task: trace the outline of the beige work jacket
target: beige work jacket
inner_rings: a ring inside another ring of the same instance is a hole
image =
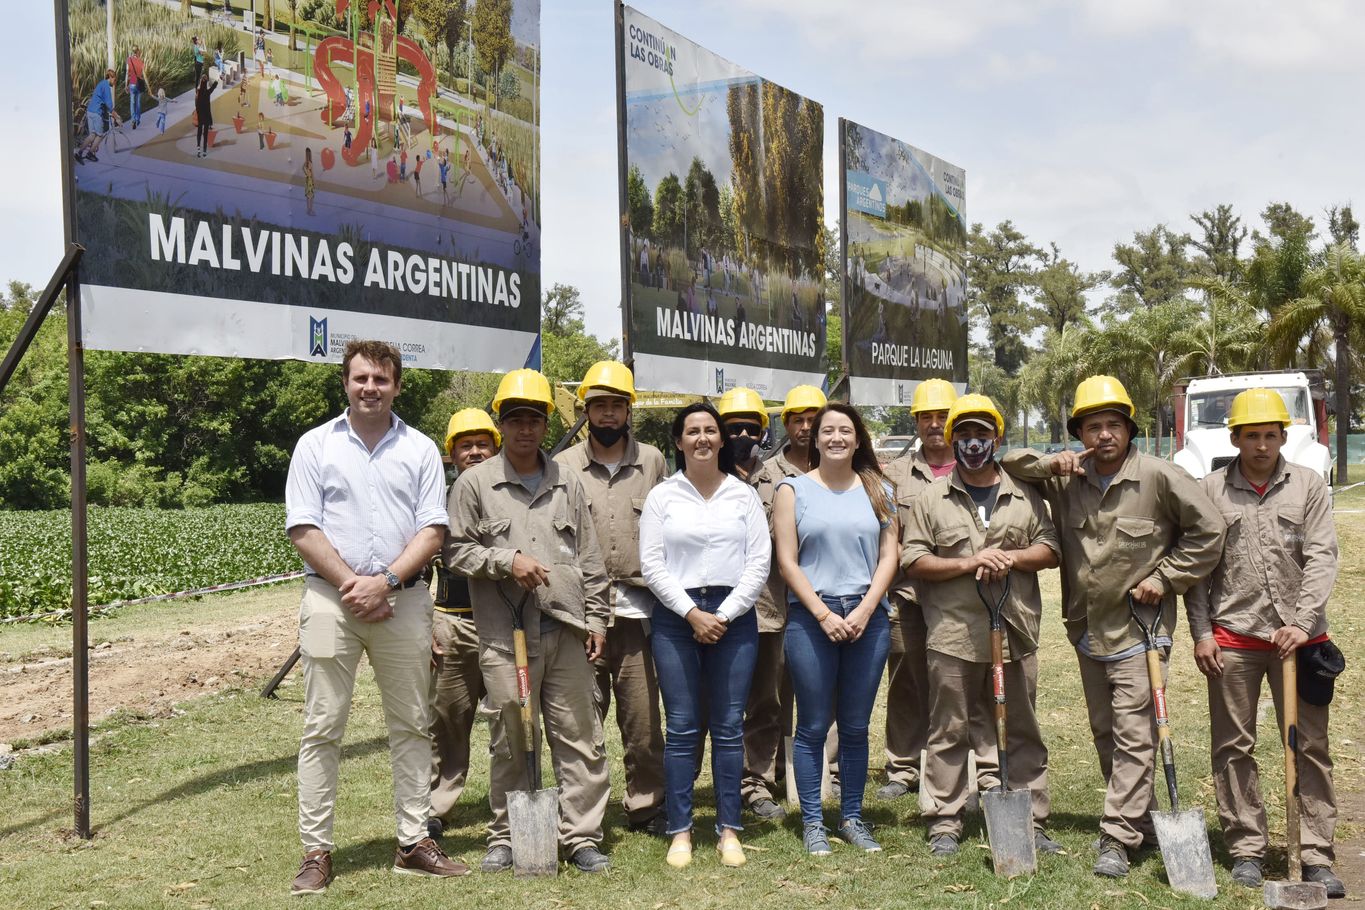
[[[596,457],[588,440],[566,449],[555,460],[579,480],[589,500],[591,513],[606,570],[611,581],[642,587],[639,538],[639,520],[648,492],[667,475],[664,457],[658,449],[630,437],[614,476]],[[611,586],[608,602],[615,608],[615,587]]]
[[[893,483],[898,514],[902,517],[900,527],[900,540],[902,552],[909,542],[909,526],[908,517],[913,510],[918,495],[936,480],[927,459],[920,450],[899,456],[888,464],[884,470],[887,480]],[[919,603],[918,582],[909,578],[902,569],[892,582],[889,591],[912,602]]]
[[[512,558],[520,551],[550,567],[549,585],[537,588],[527,602],[525,624],[530,654],[539,654],[539,618],[532,606],[582,633],[605,633],[611,617],[607,601],[609,581],[599,548],[587,496],[575,475],[541,454],[542,478],[534,493],[527,490],[503,455],[498,455],[461,474],[453,486],[448,505],[451,521],[443,556],[449,570],[470,578],[470,598],[480,642],[503,651],[511,651],[513,628],[510,609],[498,590],[516,605],[524,592],[511,578]]]
[[[906,520],[907,532],[900,562],[904,570],[926,554],[951,559],[968,557],[986,548],[1020,550],[1042,543],[1058,554],[1060,550],[1057,534],[1040,493],[1000,471],[1000,483],[988,528],[984,524],[956,468],[951,475],[936,480],[917,496]],[[922,607],[927,629],[927,648],[959,659],[981,663],[991,662],[989,611],[981,595],[995,599],[1003,592],[1003,584],[985,585],[979,592],[974,572],[942,582],[918,581],[924,597]],[[1041,602],[1037,572],[1014,571],[1010,575],[1010,590],[1002,611],[1006,660],[1019,659],[1038,650]]]
[[[787,619],[788,609],[786,584],[781,575],[773,544],[768,582],[755,604],[760,632],[774,632],[784,630]],[[786,456],[789,446],[785,446],[766,462],[748,478],[759,496],[769,523],[770,537],[772,532],[773,508],[777,487],[784,479],[799,476],[803,473],[792,464]]]
[[[1063,611],[1069,639],[1075,644],[1087,635],[1088,651],[1097,658],[1112,655],[1143,643],[1127,601],[1128,591],[1146,579],[1164,592],[1156,632],[1170,636],[1175,626],[1175,599],[1213,571],[1221,553],[1225,522],[1196,482],[1182,470],[1161,459],[1140,454],[1131,444],[1126,459],[1106,490],[1101,488],[1092,470],[1084,476],[1055,477],[1050,471],[1051,458],[1030,448],[1006,453],[1000,465],[1014,477],[1037,486],[1049,503],[1061,543]]]
[[[1327,632],[1326,605],[1337,574],[1338,552],[1330,489],[1319,475],[1309,469],[1287,463],[1281,457],[1263,498],[1241,474],[1238,460],[1204,477],[1202,486],[1228,526],[1223,556],[1211,576],[1192,587],[1186,594],[1186,609],[1191,631],[1196,641],[1212,637],[1214,624],[1267,642],[1278,628],[1294,624],[1311,638]]]

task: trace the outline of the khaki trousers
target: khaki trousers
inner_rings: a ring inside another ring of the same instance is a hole
[[[1155,806],[1154,777],[1157,735],[1150,682],[1144,652],[1113,663],[1100,661],[1078,653],[1081,679],[1087,703],[1089,720],[1106,789],[1100,832],[1113,838],[1130,850],[1138,849],[1144,840],[1155,842],[1155,833],[1150,813]],[[1168,655],[1163,652],[1161,658],[1163,685],[1167,674]]]
[[[582,847],[601,843],[602,825],[610,789],[602,727],[596,703],[594,672],[585,655],[583,644],[568,628],[557,626],[541,631],[538,655],[530,657],[531,703],[537,750],[542,740],[542,724],[549,747],[555,780],[560,788],[560,843],[568,855]],[[483,643],[480,648],[480,664],[490,705],[501,713],[500,724],[505,734],[506,749],[495,741],[490,759],[490,805],[492,812],[487,846],[511,846],[506,793],[515,790],[530,790],[522,739],[514,656]]]
[[[786,773],[779,765],[784,760],[781,754],[783,739],[791,729],[794,703],[790,681],[787,677],[784,656],[784,630],[759,632],[757,657],[745,712],[743,744],[744,748],[744,773],[741,785],[741,795],[744,805],[751,805],[759,799],[778,799],[777,779],[780,772]]]
[[[478,639],[472,614],[451,614],[434,610],[432,637],[432,734],[435,750],[431,780],[431,815],[447,821],[464,789],[469,765],[471,733],[484,692],[482,674],[480,669]]]
[[[428,589],[420,585],[391,594],[394,616],[382,622],[365,623],[355,619],[343,604],[337,589],[317,576],[308,576],[301,604],[299,640],[304,676],[304,726],[298,758],[299,830],[304,851],[334,849],[333,824],[341,745],[352,702],[356,673],[362,653],[368,657],[379,689],[387,729],[394,786],[394,804],[398,842],[404,846],[414,844],[427,836],[426,822],[430,814],[429,780],[432,758],[429,718],[432,603]]]
[[[1257,738],[1257,713],[1262,681],[1267,675],[1277,718],[1283,718],[1283,686],[1280,662],[1272,651],[1222,649],[1224,668],[1222,677],[1208,681],[1211,722],[1211,756],[1218,810],[1227,849],[1234,858],[1264,859],[1268,843],[1266,815],[1260,789],[1258,767],[1253,752]],[[1298,709],[1298,776],[1300,796],[1302,860],[1305,865],[1333,865],[1335,857],[1333,842],[1337,815],[1328,742],[1329,707],[1309,705],[1300,698]]]
[[[927,746],[930,714],[928,669],[926,648],[927,632],[921,606],[898,595],[892,595],[894,609],[891,620],[886,729],[886,773],[889,781],[896,781],[912,788],[918,787],[921,778],[920,755]],[[969,738],[976,756],[978,789],[985,790],[998,786],[998,761],[993,716],[973,714],[969,721]]]
[[[623,743],[625,778],[623,805],[629,825],[644,824],[663,811],[665,792],[663,770],[664,743],[658,682],[645,620],[617,616],[608,634],[605,657],[595,667],[599,697],[600,720],[604,725],[614,692],[616,721]]]
[[[968,797],[967,754],[973,747],[973,735],[985,722],[994,733],[994,701],[991,664],[968,661],[930,650],[927,657],[930,692],[930,714],[926,763],[921,786],[924,808],[922,814],[929,822],[929,837],[947,834],[960,839]],[[1031,654],[1004,664],[1009,768],[1008,789],[1030,791],[1034,826],[1043,827],[1049,817],[1048,752],[1043,742],[1035,710],[1037,687],[1037,654]],[[998,782],[998,764],[994,772]]]

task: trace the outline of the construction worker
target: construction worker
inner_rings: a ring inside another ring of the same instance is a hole
[[[467,579],[448,570],[440,553],[434,561],[437,582],[433,616],[432,645],[433,684],[432,705],[433,768],[431,786],[431,814],[427,829],[432,838],[440,838],[465,786],[470,752],[470,736],[484,688],[479,662],[479,649]],[[445,437],[445,447],[457,476],[497,454],[502,440],[489,414],[480,408],[466,408],[451,415]]]
[[[1230,464],[1207,475],[1201,485],[1229,526],[1226,547],[1211,577],[1191,587],[1185,599],[1196,662],[1208,679],[1214,785],[1225,843],[1233,860],[1232,879],[1242,885],[1260,888],[1268,836],[1255,756],[1261,682],[1268,676],[1277,715],[1284,721],[1284,694],[1279,662],[1297,652],[1298,679],[1307,681],[1298,690],[1298,791],[1301,802],[1302,878],[1325,884],[1329,899],[1345,898],[1344,884],[1333,872],[1336,807],[1327,735],[1332,681],[1319,682],[1322,664],[1339,673],[1345,662],[1327,634],[1326,606],[1337,572],[1338,556],[1330,490],[1318,473],[1287,462],[1280,454],[1291,420],[1283,398],[1274,390],[1259,388],[1237,394],[1227,414],[1231,437],[1239,454]]]
[[[756,605],[759,631],[758,654],[745,712],[744,731],[745,770],[741,791],[746,807],[761,819],[781,818],[786,813],[777,799],[777,773],[784,735],[790,724],[793,701],[791,685],[785,671],[783,649],[787,610],[786,588],[776,563],[773,559],[767,586]],[[788,442],[750,477],[770,522],[777,485],[785,478],[799,476],[809,471],[809,444],[816,413],[828,402],[824,393],[812,385],[799,385],[788,391],[781,414]]]
[[[560,465],[579,480],[587,494],[610,585],[611,625],[605,654],[598,662],[596,670],[602,723],[615,693],[617,723],[623,743],[625,776],[624,808],[629,827],[662,836],[665,832],[663,752],[664,748],[658,683],[650,642],[650,620],[656,602],[640,575],[639,518],[649,491],[668,474],[663,454],[655,447],[635,440],[631,433],[631,411],[635,398],[633,375],[623,363],[603,360],[590,366],[577,390],[587,416],[588,438],[556,456]]]
[[[457,479],[449,498],[450,532],[444,551],[448,568],[469,578],[484,683],[490,705],[500,712],[510,750],[491,755],[490,802],[493,816],[481,870],[492,873],[512,868],[507,792],[532,789],[523,756],[513,640],[513,613],[520,603],[527,608],[525,620],[535,734],[539,741],[542,713],[560,798],[560,839],[566,855],[581,872],[605,872],[610,864],[600,849],[603,819],[609,795],[608,767],[595,693],[595,674],[590,663],[603,656],[609,615],[608,581],[585,491],[577,479],[540,450],[554,406],[548,381],[537,371],[519,368],[503,376],[492,404],[503,440],[502,452]]]
[[[1044,832],[1050,805],[1047,776],[1047,754],[1036,715],[1038,641],[1042,604],[1036,572],[1058,566],[1059,542],[1041,495],[1025,484],[1017,483],[998,469],[994,454],[1004,434],[1004,418],[988,396],[969,393],[952,404],[943,432],[953,445],[956,468],[920,492],[906,520],[909,527],[901,560],[907,575],[919,582],[928,637],[929,728],[927,754],[922,783],[931,853],[937,857],[958,853],[968,796],[967,753],[971,748],[970,721],[991,716],[993,705],[991,623],[981,599],[1007,596],[1001,611],[1004,631],[1004,683],[1008,701],[1009,780],[1003,782],[1008,790],[1030,790],[1036,850],[1056,854],[1063,848]]]
[[[1136,429],[1133,404],[1122,384],[1114,377],[1097,374],[1078,384],[1068,430],[1086,448],[1045,455],[1030,449],[1009,451],[1001,465],[1012,477],[1037,485],[1048,501],[1061,540],[1063,612],[1068,637],[1076,648],[1091,728],[1106,788],[1095,874],[1116,879],[1128,875],[1130,852],[1156,840],[1151,818],[1156,731],[1144,643],[1133,620],[1128,601],[1130,596],[1143,608],[1160,607],[1155,630],[1164,674],[1175,622],[1175,598],[1212,571],[1220,556],[1225,524],[1195,480],[1168,462],[1141,453],[1130,443]]]
[[[763,466],[758,452],[767,434],[770,420],[760,395],[752,389],[745,387],[734,387],[722,396],[716,407],[723,424],[729,433],[739,479],[753,483],[753,478]]]

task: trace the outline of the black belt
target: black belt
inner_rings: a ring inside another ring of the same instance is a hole
[[[731,586],[702,586],[704,587],[691,588],[685,589],[685,593],[690,597],[703,597],[709,594],[718,595],[722,597],[728,596],[733,589]]]

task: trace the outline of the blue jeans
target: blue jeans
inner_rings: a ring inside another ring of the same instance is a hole
[[[135,84],[130,84],[128,88],[130,99],[130,114],[132,123],[136,125],[140,123],[141,111],[141,92]]]
[[[837,720],[839,741],[839,772],[841,784],[841,820],[860,819],[868,764],[868,731],[870,718],[890,647],[890,624],[885,608],[874,609],[863,635],[855,642],[832,643],[804,605],[792,604],[783,646],[798,710],[793,746],[793,764],[804,825],[822,824],[821,799],[821,772],[826,738],[832,722]],[[862,595],[821,596],[826,607],[843,617],[857,607]]]
[[[743,774],[743,716],[757,655],[758,634],[756,613],[752,608],[736,619],[717,643],[706,645],[695,641],[690,623],[660,604],[652,614],[652,649],[666,716],[664,763],[666,817],[669,835],[692,830],[693,786],[704,722],[711,737],[712,774],[717,808],[717,833],[724,829],[741,830],[741,781]],[[730,588],[713,587],[688,590],[697,608],[714,615]]]

